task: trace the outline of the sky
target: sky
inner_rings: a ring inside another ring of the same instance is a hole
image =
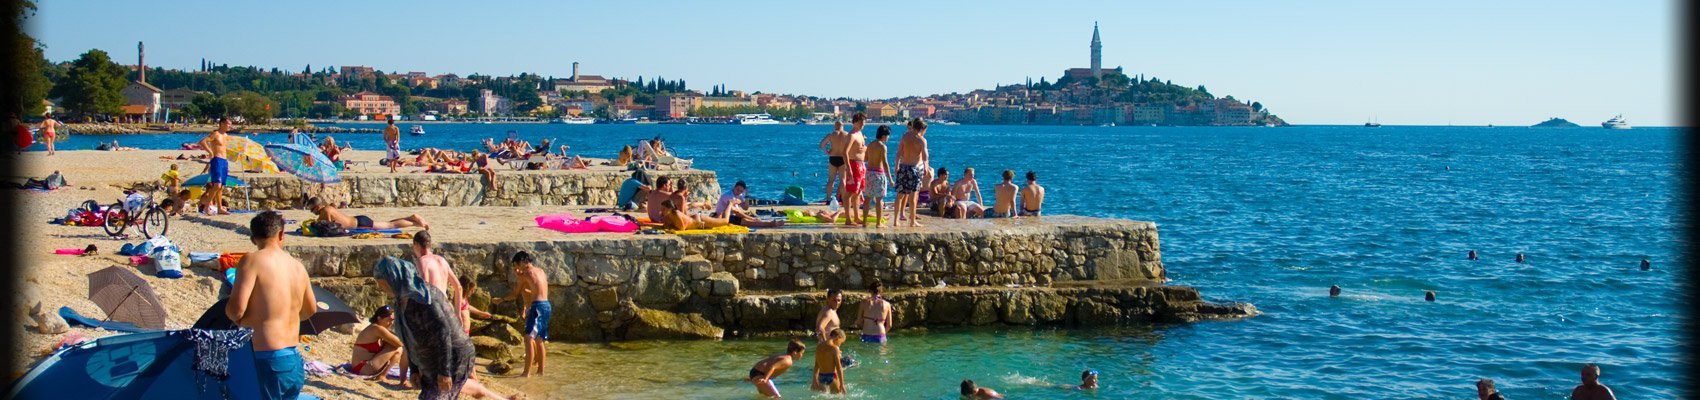
[[[105,50],[121,63],[135,63],[137,41],[146,42],[148,65],[195,70],[203,58],[220,63],[296,70],[361,64],[385,71],[502,75],[526,72],[566,78],[577,61],[583,73],[609,77],[685,79],[691,89],[706,90],[717,83],[745,91],[869,99],[962,92],[1045,78],[1053,81],[1067,68],[1088,66],[1092,23],[1100,24],[1104,65],[1189,86],[1205,85],[1212,94],[1258,101],[1292,124],[1360,124],[1371,119],[1389,125],[1529,125],[1557,116],[1588,127],[1621,113],[1635,126],[1682,126],[1680,107],[1680,20],[1676,1],[1458,1],[1395,2],[1342,0],[1290,1],[909,1],[805,2],[783,1],[389,1],[61,0],[41,1],[25,27],[44,45],[49,61],[68,61],[91,49]]]

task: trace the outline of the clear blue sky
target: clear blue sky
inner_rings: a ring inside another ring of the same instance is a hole
[[[193,70],[203,57],[222,63],[299,70],[305,66],[366,65],[386,71],[570,75],[570,62],[579,61],[583,73],[617,77],[684,78],[694,90],[722,83],[733,89],[836,97],[875,98],[969,91],[1043,76],[1053,80],[1067,67],[1087,67],[1092,22],[1101,23],[1105,65],[1190,86],[1204,84],[1213,94],[1260,101],[1290,122],[1304,124],[1359,124],[1372,117],[1385,124],[1532,124],[1556,115],[1589,126],[1622,112],[1635,126],[1679,125],[1679,11],[1673,1],[1453,1],[1396,2],[1333,0],[1293,2],[1245,1],[1166,2],[1096,1],[849,2],[727,1],[566,2],[546,1],[172,1],[66,0],[42,2],[29,27],[53,61],[69,60],[94,47],[125,63],[134,63],[136,41],[146,41],[149,65]]]

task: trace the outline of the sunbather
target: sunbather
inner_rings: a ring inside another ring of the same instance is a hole
[[[430,229],[429,225],[417,214],[388,221],[376,221],[364,215],[350,217],[328,204],[318,197],[312,197],[307,200],[306,207],[322,221],[332,221],[348,229],[364,228],[369,229],[394,229],[418,226],[426,230]]]
[[[700,229],[710,229],[730,224],[729,220],[706,215],[695,215],[680,209],[674,198],[662,201],[661,206],[664,211],[663,228],[677,230]]]

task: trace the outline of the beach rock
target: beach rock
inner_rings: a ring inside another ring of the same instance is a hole
[[[517,355],[512,347],[500,340],[492,337],[484,336],[473,336],[471,340],[475,348],[475,354],[479,357],[485,358],[494,361],[503,361],[510,362],[516,360]]]
[[[506,361],[491,361],[487,367],[488,372],[498,375],[506,375],[514,370],[512,364]]]
[[[635,312],[635,318],[628,323],[625,339],[631,340],[654,339],[718,339],[723,336],[724,330],[716,326],[699,314],[683,314],[657,310],[638,308]]]
[[[605,287],[592,290],[590,293],[590,301],[593,309],[599,311],[606,311],[613,310],[618,306],[619,298],[617,289],[613,287]]]
[[[711,292],[712,296],[727,297],[737,296],[739,290],[739,280],[731,274],[726,272],[715,272],[709,276],[708,280],[712,283]]]
[[[35,328],[36,332],[44,334],[61,334],[70,330],[63,318],[59,317],[57,313],[48,311],[42,302],[37,301],[32,308],[29,317],[36,323]]]
[[[472,331],[477,335],[490,337],[512,345],[519,345],[523,343],[523,337],[519,331],[509,324],[503,323],[486,324],[482,329],[476,328]]]

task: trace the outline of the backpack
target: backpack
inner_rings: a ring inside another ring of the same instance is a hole
[[[331,237],[346,236],[349,234],[348,230],[339,224],[331,221],[314,221],[308,224],[308,228],[313,234],[313,236],[322,237]]]

